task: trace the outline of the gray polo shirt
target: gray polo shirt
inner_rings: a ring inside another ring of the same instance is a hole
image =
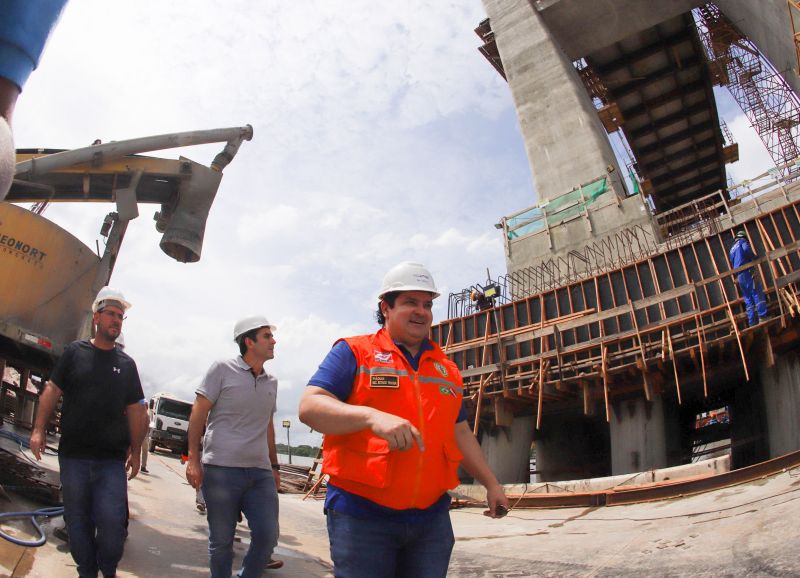
[[[206,432],[203,439],[203,463],[220,466],[270,468],[267,432],[269,422],[276,409],[277,378],[265,372],[255,378],[244,359],[240,356],[234,359],[215,362],[209,369],[203,381],[195,392],[211,401],[213,405],[209,413]]]

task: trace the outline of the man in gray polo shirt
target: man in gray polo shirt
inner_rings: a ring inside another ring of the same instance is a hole
[[[276,405],[277,379],[264,371],[264,363],[274,357],[274,327],[262,315],[239,320],[234,327],[234,340],[239,346],[241,355],[233,359],[214,362],[197,390],[188,429],[189,456],[186,471],[187,480],[196,489],[201,486],[205,497],[209,530],[209,557],[212,578],[230,578],[233,564],[233,541],[239,513],[244,513],[251,531],[251,542],[238,575],[242,578],[258,578],[264,569],[281,567],[282,562],[270,559],[278,538],[278,505],[277,488],[280,483],[273,420]],[[201,433],[207,423],[201,451]]]

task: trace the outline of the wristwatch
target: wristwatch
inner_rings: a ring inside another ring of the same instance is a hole
[[[275,470],[280,469],[280,465],[276,463],[273,463],[271,466],[273,470]]]

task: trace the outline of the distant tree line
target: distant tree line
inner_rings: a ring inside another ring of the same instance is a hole
[[[298,446],[291,446],[291,455],[298,456],[310,457],[315,458],[320,450],[318,446],[300,445]],[[279,454],[288,454],[289,447],[285,444],[280,443],[276,443],[276,449]]]

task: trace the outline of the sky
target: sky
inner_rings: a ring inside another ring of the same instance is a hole
[[[537,202],[508,86],[477,50],[481,42],[473,30],[486,17],[480,0],[410,0],[395,2],[314,0],[276,1],[139,0],[125,3],[106,0],[70,1],[18,103],[13,123],[17,148],[79,148],[100,139],[104,142],[182,131],[253,125],[254,135],[227,168],[209,217],[200,262],[180,264],[162,253],[152,217],[157,205],[139,205],[140,217],[130,224],[111,281],[133,304],[124,327],[126,350],[137,362],[146,396],[164,390],[190,400],[212,361],[238,355],[231,333],[237,318],[261,313],[277,326],[275,359],[266,366],[280,380],[276,421],[291,420],[291,444],[318,444],[321,438],[297,420],[297,405],[303,389],[336,338],[376,331],[373,315],[382,275],[399,261],[415,260],[428,266],[443,296],[435,301],[434,322],[447,318],[447,295],[506,272],[501,233],[493,227],[502,217]],[[762,172],[769,158],[734,102],[719,102],[745,159],[729,169],[736,182]],[[94,248],[104,214],[114,210],[113,204],[52,204],[44,214]],[[150,154],[172,158],[182,155],[207,166],[223,145],[206,146]]]

